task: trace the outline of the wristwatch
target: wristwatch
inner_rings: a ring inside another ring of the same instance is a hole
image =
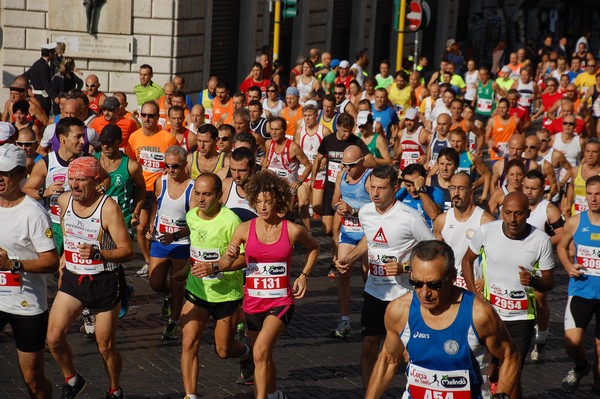
[[[493,395],[492,394],[492,399],[510,399],[510,396],[506,393],[497,393]]]
[[[427,191],[425,186],[423,186],[417,190],[417,193],[426,193]]]
[[[93,245],[93,247],[95,251],[92,257],[93,260],[98,261],[102,260],[102,255],[98,246],[97,245]]]
[[[38,195],[40,198],[44,198],[43,193],[44,195],[45,189],[45,187],[43,186],[38,189]]]
[[[12,259],[12,268],[11,272],[14,273],[15,273],[19,272],[22,268],[22,264],[19,259]]]

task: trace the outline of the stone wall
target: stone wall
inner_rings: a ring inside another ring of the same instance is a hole
[[[139,66],[146,63],[152,65],[154,72],[154,81],[162,85],[171,79],[175,73],[183,75],[187,80],[187,92],[196,93],[200,91],[203,79],[202,70],[204,51],[204,29],[206,2],[178,0],[119,0],[131,1],[132,19],[133,54],[131,61],[119,61],[108,59],[76,58],[76,64],[82,75],[83,80],[90,72],[98,75],[101,85],[100,89],[105,92],[123,91],[128,94],[130,107],[135,107],[135,98],[132,93],[133,86],[139,83],[138,73]],[[62,33],[66,35],[74,33],[50,30],[48,18],[49,0],[0,0],[0,22],[3,34],[2,47],[0,54],[0,66],[2,70],[2,85],[7,88],[16,76],[26,71],[40,56],[40,45],[50,41],[53,36]],[[8,90],[1,90],[0,101],[4,102],[8,96]],[[101,18],[111,17],[102,13]],[[77,35],[88,35],[84,31]],[[103,37],[104,33],[99,33],[97,37]],[[69,55],[68,47],[65,55]]]

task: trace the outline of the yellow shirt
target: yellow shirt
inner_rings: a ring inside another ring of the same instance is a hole
[[[591,74],[587,72],[583,72],[577,76],[574,82],[574,83],[579,89],[580,94],[582,95],[586,94],[588,89],[596,84],[596,79],[595,74]]]
[[[407,85],[402,89],[397,88],[396,84],[392,84],[388,96],[389,99],[396,109],[399,115],[397,116],[402,117],[407,109],[410,107],[410,102],[411,98],[410,95],[411,89],[409,85]]]

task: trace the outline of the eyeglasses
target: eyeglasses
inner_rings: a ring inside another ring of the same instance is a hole
[[[141,117],[146,118],[154,118],[158,115],[156,114],[144,113],[140,113]]]
[[[563,122],[562,124],[565,126],[575,126],[575,122]]]
[[[463,193],[469,190],[470,188],[471,187],[463,186],[456,186],[450,185],[452,186],[448,186],[448,191],[452,191],[457,190],[460,192],[464,192]]]
[[[344,95],[345,93],[346,92],[341,92],[337,91],[339,92],[334,91],[334,95]]]
[[[16,144],[17,146],[24,147],[31,147],[37,141],[17,141]]]
[[[229,137],[225,136],[219,136],[218,135],[217,140],[224,142],[228,142],[230,139]]]
[[[175,163],[177,164],[166,164],[165,162],[165,168],[172,169],[177,169],[181,167],[181,164]]]
[[[362,160],[363,159],[362,157],[353,162],[347,162],[349,163],[343,162],[341,162],[341,165],[346,168],[351,168],[358,165]]]
[[[423,281],[414,280],[409,278],[408,280],[410,285],[417,289],[420,289],[424,287],[422,286],[427,286],[428,288],[432,290],[439,291],[443,288],[444,284],[444,281],[442,280],[425,282]]]
[[[552,139],[548,138],[544,138],[544,139],[539,140],[542,142],[548,142]]]
[[[86,84],[86,87],[95,87],[99,85],[97,84],[92,84],[90,85]]]
[[[525,146],[525,149],[529,149],[533,150],[537,149],[537,146]]]

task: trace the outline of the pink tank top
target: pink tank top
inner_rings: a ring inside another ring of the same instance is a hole
[[[246,284],[244,290],[243,311],[250,314],[262,313],[279,306],[288,306],[294,304],[294,299],[290,283],[289,273],[292,262],[292,247],[290,243],[287,226],[287,220],[282,220],[282,231],[278,240],[271,244],[263,244],[256,235],[256,219],[252,219],[250,223],[250,229],[245,247],[246,265]]]

